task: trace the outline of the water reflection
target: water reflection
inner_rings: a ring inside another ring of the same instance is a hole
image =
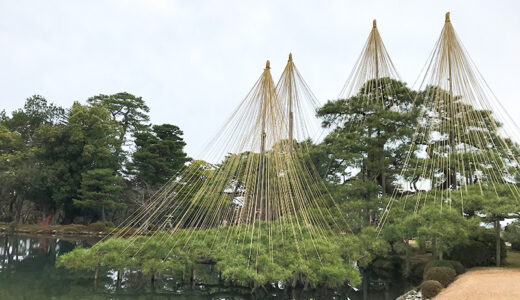
[[[100,272],[97,280],[93,280],[93,273],[73,271],[54,267],[58,257],[78,246],[88,247],[97,242],[98,238],[74,237],[33,236],[17,235],[12,236],[0,235],[0,299],[129,299],[218,300],[281,299],[343,299],[360,300],[364,299],[385,300],[393,299],[403,293],[404,287],[398,284],[376,286],[367,284],[365,289],[355,290],[347,287],[335,290],[322,289],[317,291],[309,292],[298,289],[289,290],[280,285],[273,284],[273,288],[255,296],[251,295],[247,289],[234,288],[223,285],[213,267],[208,265],[199,265],[195,270],[195,280],[185,282],[174,276],[159,276],[152,281],[150,277],[135,270],[122,270],[122,275],[112,269]]]

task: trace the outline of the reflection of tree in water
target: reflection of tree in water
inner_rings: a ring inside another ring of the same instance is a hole
[[[0,299],[42,299],[42,297],[52,297],[56,296],[60,297],[70,293],[72,287],[77,288],[79,284],[70,284],[81,279],[81,276],[60,268],[55,268],[54,265],[57,257],[62,254],[72,250],[74,247],[84,243],[78,242],[71,242],[58,239],[41,237],[37,238],[18,236],[9,236],[5,235],[0,237],[0,258],[2,265],[0,276]]]

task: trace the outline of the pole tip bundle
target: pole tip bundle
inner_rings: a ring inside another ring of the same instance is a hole
[[[377,28],[377,23],[375,18],[373,21],[373,28]]]
[[[268,60],[266,61],[266,65],[265,69],[270,69],[270,61]]]
[[[292,53],[289,53],[288,63],[289,62],[293,61],[292,60]]]
[[[446,23],[450,22],[450,12],[447,12],[445,15],[445,21]]]

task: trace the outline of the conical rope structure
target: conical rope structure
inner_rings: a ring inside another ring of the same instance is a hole
[[[445,206],[451,207],[455,202],[459,211],[464,212],[464,201],[470,191],[482,197],[493,197],[519,200],[518,180],[519,170],[518,158],[520,153],[517,144],[511,140],[515,125],[502,107],[473,63],[456,34],[450,19],[450,14],[447,12],[443,29],[420,78],[419,92],[415,98],[415,105],[421,108],[422,112],[400,177],[413,184],[404,188],[410,190],[415,203],[415,211],[429,202],[437,203],[441,209]],[[390,209],[399,198],[394,194],[383,215],[383,225]]]
[[[393,195],[398,173],[397,169],[404,159],[400,154],[406,150],[415,128],[413,122],[419,111],[413,106],[414,94],[401,80],[381,37],[375,19],[371,31],[358,59],[340,93],[339,99],[330,101],[317,112],[323,121],[322,126],[331,129],[324,142],[330,150],[331,164],[334,164],[335,171],[343,175],[337,182],[358,190],[352,198],[356,200],[362,199],[367,208],[366,214],[356,227],[365,222],[376,225],[381,215],[377,209],[370,210],[369,206],[376,207],[375,202],[386,201],[387,195]]]
[[[380,36],[375,20],[362,52],[340,94],[340,99],[329,102],[317,110],[323,126],[331,130],[323,142],[326,146],[327,175],[339,185],[355,190],[350,200],[363,201],[360,214],[351,218],[348,209],[338,208],[312,161],[308,122],[318,107],[316,99],[296,67],[291,54],[278,83],[274,84],[269,60],[255,84],[205,149],[205,159],[192,161],[153,195],[149,201],[128,218],[108,237],[90,249],[77,250],[78,258],[95,261],[89,268],[96,269],[101,265],[117,269],[134,267],[153,274],[165,270],[184,273],[202,263],[216,264],[222,278],[255,288],[281,282],[317,285],[324,281],[330,286],[339,286],[348,281],[355,285],[360,283],[359,268],[371,254],[365,250],[377,246],[375,224],[380,234],[394,205],[412,203],[416,211],[428,202],[451,208],[460,205],[460,212],[464,213],[464,201],[467,195],[513,199],[518,202],[520,194],[517,186],[519,181],[518,147],[510,138],[514,124],[501,107],[462,46],[454,31],[448,12],[444,27],[424,70],[419,90],[414,92],[401,81]],[[353,232],[372,240],[365,245]],[[360,222],[354,230],[350,226],[350,218]],[[331,163],[336,169],[329,173]]]
[[[374,91],[384,91],[390,79],[400,80],[400,77],[388,53],[378,30],[376,20],[373,20],[373,24],[372,29],[364,46],[361,53],[340,93],[338,98],[348,98],[360,93],[364,95],[370,94]],[[384,95],[376,94],[375,96],[377,100],[382,101]]]
[[[288,274],[280,275],[281,270],[311,262],[322,266],[337,265],[337,261],[329,261],[323,253],[328,251],[329,239],[341,238],[340,230],[345,228],[344,222],[338,226],[338,209],[313,165],[309,153],[306,119],[315,111],[317,101],[295,66],[291,55],[276,87],[271,77],[269,60],[256,83],[208,147],[211,157],[225,157],[219,164],[212,164],[202,161],[193,161],[166,184],[140,209],[123,223],[123,229],[113,233],[114,237],[96,245],[94,251],[105,254],[112,240],[124,241],[124,252],[131,260],[148,255],[160,258],[157,266],[168,266],[186,256],[215,262],[224,259],[234,259],[226,263],[254,276],[269,271],[270,276],[284,278]],[[299,262],[287,262],[286,253],[291,253],[291,257],[297,257]],[[346,265],[347,270],[354,265]],[[219,253],[228,253],[221,257]]]

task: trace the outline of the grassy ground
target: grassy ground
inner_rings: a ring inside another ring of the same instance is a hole
[[[483,299],[520,299],[520,252],[509,250],[504,268],[475,268],[457,277],[456,281],[450,285],[434,298],[436,300],[461,299],[461,300],[468,299],[476,300]]]

